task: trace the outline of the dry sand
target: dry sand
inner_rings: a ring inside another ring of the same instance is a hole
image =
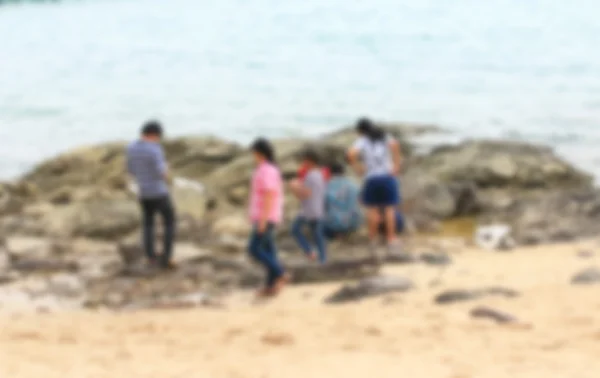
[[[0,377],[20,378],[87,377],[290,377],[356,377],[497,378],[501,377],[600,378],[600,286],[574,287],[568,282],[576,271],[600,263],[600,255],[586,260],[576,256],[580,248],[600,248],[591,242],[568,245],[522,249],[508,254],[496,254],[473,250],[454,255],[455,262],[446,273],[440,286],[428,287],[438,270],[425,266],[389,267],[389,272],[412,276],[419,288],[414,291],[343,306],[323,305],[322,299],[340,284],[292,287],[276,300],[262,305],[248,305],[250,292],[233,297],[228,310],[204,309],[117,314],[80,312],[67,314],[6,316],[0,317]],[[487,285],[500,285],[522,291],[522,297],[514,299],[487,298],[472,302],[442,307],[432,304],[434,295],[445,288],[475,288]],[[485,304],[511,313],[532,326],[501,326],[485,320],[471,319],[468,314],[473,307]]]

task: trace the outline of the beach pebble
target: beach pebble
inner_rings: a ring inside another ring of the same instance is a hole
[[[466,301],[479,299],[485,296],[502,296],[508,298],[513,298],[518,296],[521,294],[513,289],[501,287],[491,287],[487,288],[474,290],[468,289],[457,289],[445,291],[439,294],[435,298],[435,303],[442,305]]]
[[[572,278],[571,283],[576,285],[595,284],[600,284],[600,269],[595,267],[591,267],[584,270],[578,273]]]
[[[404,251],[394,251],[389,253],[386,257],[386,261],[387,263],[398,264],[408,264],[417,262],[419,260],[412,253]]]
[[[508,313],[504,312],[489,307],[481,306],[473,309],[470,313],[471,317],[476,318],[484,318],[493,320],[498,323],[502,324],[511,323],[515,323],[519,320],[514,316]]]
[[[591,258],[595,256],[595,254],[593,251],[587,250],[581,250],[577,252],[577,257],[585,259]]]
[[[497,286],[493,286],[495,287],[490,287],[484,290],[483,293],[488,295],[492,295],[503,296],[507,298],[512,298],[517,297],[521,294],[519,292],[513,289]]]
[[[476,290],[456,289],[458,290],[451,290],[445,291],[439,294],[435,298],[435,303],[441,305],[449,304],[466,301],[478,299],[483,296],[484,293],[482,291]]]
[[[413,282],[403,277],[387,276],[377,276],[364,279],[353,285],[345,285],[330,296],[324,302],[331,304],[337,304],[351,302],[371,297],[392,293],[408,291],[413,288]]]
[[[446,266],[451,264],[452,260],[450,256],[446,253],[442,252],[432,252],[428,253],[423,253],[419,256],[419,260],[428,265],[441,266]]]

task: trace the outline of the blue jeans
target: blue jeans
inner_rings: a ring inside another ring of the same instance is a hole
[[[272,287],[276,280],[284,274],[284,270],[277,257],[277,251],[274,238],[274,225],[269,224],[265,232],[259,233],[256,225],[254,227],[250,237],[248,248],[249,252],[254,259],[265,267],[267,275],[266,280],[266,285],[268,288]]]
[[[304,252],[308,254],[314,250],[304,234],[304,229],[308,227],[311,237],[317,248],[319,260],[321,263],[325,263],[327,259],[326,244],[324,225],[324,220],[309,220],[299,215],[294,222],[292,228],[292,234],[295,239]]]

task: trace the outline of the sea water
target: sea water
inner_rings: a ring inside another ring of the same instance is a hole
[[[210,134],[245,142],[257,136],[309,136],[337,128],[365,115],[382,120],[434,123],[453,131],[453,138],[494,137],[521,139],[554,146],[564,157],[600,175],[600,21],[600,2],[592,0],[486,0],[88,0],[0,4],[0,178],[12,178],[44,158],[75,146],[109,140],[135,138],[143,121],[154,117],[164,122],[168,135]]]

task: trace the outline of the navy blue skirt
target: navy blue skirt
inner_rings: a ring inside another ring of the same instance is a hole
[[[362,201],[365,206],[370,207],[381,207],[396,206],[400,204],[400,195],[399,184],[397,178],[391,175],[382,175],[371,177],[366,179],[362,192]]]

